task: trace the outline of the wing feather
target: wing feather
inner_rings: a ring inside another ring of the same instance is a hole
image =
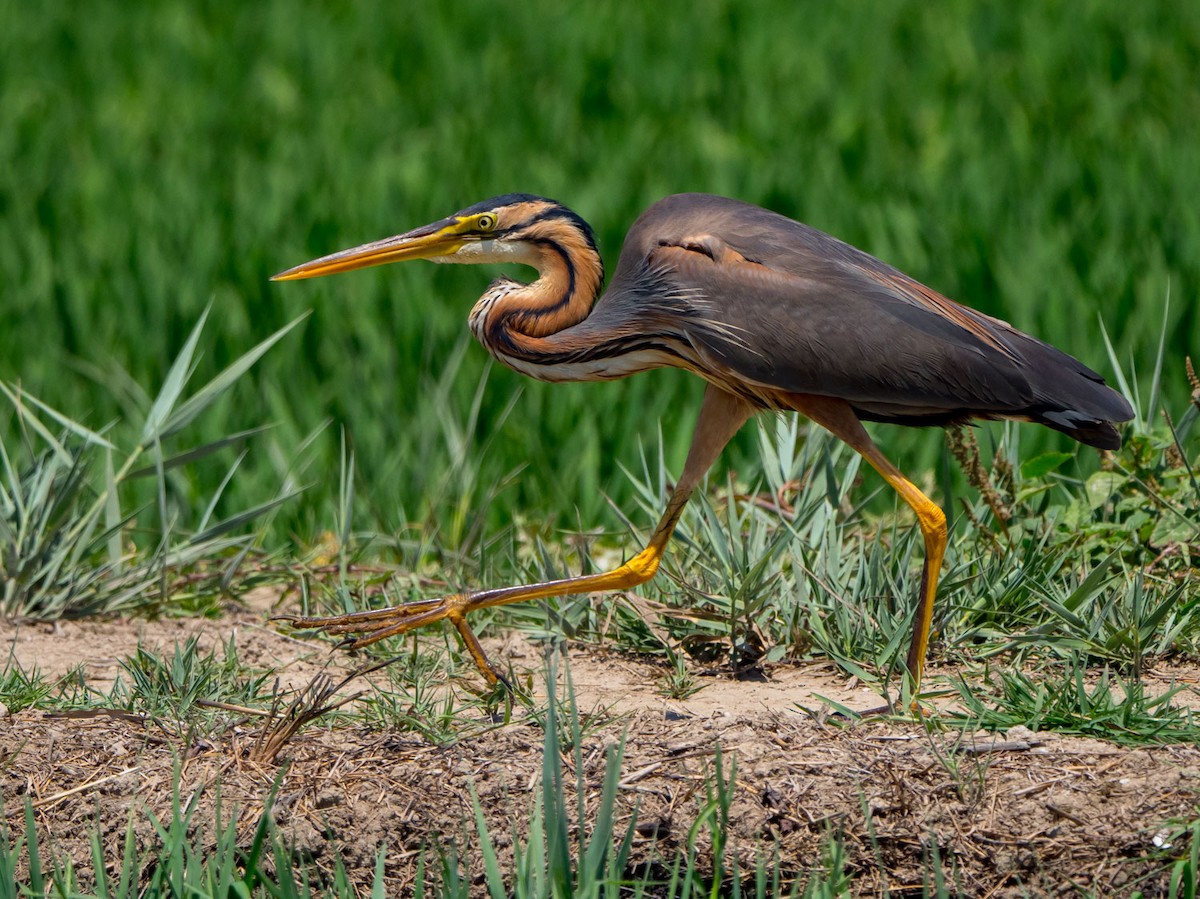
[[[709,325],[688,330],[698,351],[753,382],[783,391],[835,396],[857,403],[878,402],[928,411],[974,408],[997,411],[1030,404],[1033,392],[1015,363],[1013,350],[985,329],[987,325],[964,315],[965,323],[930,308],[922,294],[914,298],[887,281],[851,266],[809,267],[802,275],[727,254],[717,260],[685,247],[665,245],[652,252],[649,264],[660,271],[672,271],[671,280],[691,296],[697,319]]]
[[[863,418],[914,424],[997,417],[1030,418],[1102,447],[1120,442],[1110,422],[1127,420],[1133,412],[1124,398],[1104,385],[1103,378],[1074,358],[998,320],[956,303],[864,252],[822,232],[759,207],[719,197],[685,194],[666,198],[648,209],[629,232],[609,293],[596,305],[600,320],[621,321],[623,308],[663,312],[718,383],[748,383],[770,390],[831,396],[847,400]]]

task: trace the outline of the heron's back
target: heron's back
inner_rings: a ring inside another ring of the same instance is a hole
[[[648,209],[631,228],[609,290],[592,314],[615,324],[631,319],[671,324],[706,369],[700,373],[716,384],[752,386],[761,395],[812,394],[845,399],[863,419],[914,425],[946,424],[976,418],[1013,418],[1037,421],[1097,447],[1116,448],[1120,440],[1112,424],[1133,417],[1128,401],[1104,384],[1102,377],[1072,357],[996,319],[957,304],[866,253],[813,228],[747,203],[699,194],[669,196]]]

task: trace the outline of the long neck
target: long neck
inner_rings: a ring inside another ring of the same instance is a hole
[[[471,311],[470,324],[475,337],[495,355],[507,362],[506,357],[531,358],[543,351],[543,339],[572,327],[587,318],[599,293],[603,280],[603,262],[588,237],[574,230],[555,229],[553,236],[532,230],[523,239],[513,259],[538,269],[539,277],[528,285],[504,277],[493,282]]]

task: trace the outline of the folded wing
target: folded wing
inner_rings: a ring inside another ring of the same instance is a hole
[[[845,398],[862,419],[914,425],[946,424],[976,418],[1014,418],[1039,422],[1096,447],[1117,448],[1120,439],[1112,423],[1132,418],[1131,406],[1095,372],[1072,357],[996,319],[957,304],[871,256],[821,232],[755,206],[718,198],[679,194],[651,207],[631,230],[612,288],[617,291],[623,275],[638,275],[630,280],[666,292],[687,306],[693,326],[687,331],[696,351],[716,368],[724,367],[766,389]],[[687,221],[686,233],[659,227],[659,223]],[[682,215],[678,205],[694,205]]]

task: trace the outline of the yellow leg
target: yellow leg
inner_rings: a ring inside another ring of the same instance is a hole
[[[465,620],[469,612],[507,603],[565,595],[624,590],[645,582],[655,575],[676,524],[696,485],[730,439],[755,410],[743,400],[711,386],[706,391],[684,471],[646,548],[621,566],[605,573],[453,595],[438,599],[422,600],[389,608],[329,617],[281,616],[300,629],[321,629],[329,633],[349,635],[344,645],[356,649],[446,618],[455,626],[482,674],[492,685],[501,679]]]
[[[928,498],[889,461],[872,441],[854,412],[844,401],[820,397],[792,395],[788,403],[851,446],[869,462],[915,512],[924,540],[926,550],[917,609],[914,619],[912,638],[906,660],[914,697],[919,692],[927,653],[939,574],[947,542],[946,518],[941,508]]]

